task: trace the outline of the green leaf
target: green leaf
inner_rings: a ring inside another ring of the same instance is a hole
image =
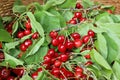
[[[0,17],[0,29],[1,29],[5,28],[3,26],[2,17]]]
[[[40,23],[36,21],[35,17],[34,16],[31,12],[27,12],[27,14],[30,19],[32,27],[33,30],[38,32],[41,36],[42,37],[44,37],[44,31]]]
[[[35,16],[37,20],[43,27],[45,32],[49,33],[50,31],[56,29],[56,28],[60,28],[61,24],[60,26],[60,21],[59,17],[55,15],[53,16],[51,16],[45,13],[45,11],[39,12],[41,11],[37,11],[35,14]],[[54,23],[54,24],[53,25],[53,23]]]
[[[103,71],[101,71],[104,77],[108,79],[110,79],[112,74],[112,70],[110,66],[107,62],[103,57],[104,56],[99,55],[101,54],[99,53],[94,49],[93,49],[90,54],[91,54],[92,59],[96,62],[94,63],[96,63],[102,67]]]
[[[26,6],[22,5],[15,5],[12,10],[13,10],[14,13],[22,13],[26,11]]]
[[[20,0],[15,0],[14,5],[14,6],[17,5],[22,5],[22,1]]]
[[[62,16],[63,16],[66,21],[68,21],[72,19],[73,15],[74,14],[70,11],[62,11],[60,12]]]
[[[109,32],[107,33],[103,33],[104,36],[107,42],[108,50],[108,55],[107,60],[110,65],[117,57],[120,52],[120,43],[119,45],[120,40],[116,37],[117,36]]]
[[[76,4],[76,1],[78,0],[64,0],[66,1],[58,6],[58,7],[63,9],[64,8],[74,8]]]
[[[103,56],[100,55],[100,53],[98,53],[94,48],[90,53],[94,61],[98,64],[104,68],[108,70],[111,70],[111,68],[109,64],[107,62],[103,57]]]
[[[26,58],[25,57],[25,61],[27,64],[38,63],[39,63],[43,61],[43,58],[46,54],[48,50],[48,47],[41,47],[35,54],[30,56]]]
[[[103,17],[106,16],[110,15],[106,12],[105,12],[103,13],[102,13],[98,15],[95,17],[96,21],[97,21]],[[101,21],[102,21],[102,20],[101,19]]]
[[[45,40],[44,36],[43,38],[39,39],[38,40],[36,43],[35,42],[27,52],[26,50],[26,55],[27,53],[26,57],[33,55],[36,53],[44,42],[44,38]]]
[[[82,4],[84,8],[88,8],[93,6],[94,4],[94,2],[90,0],[82,0]]]
[[[37,77],[36,80],[44,80],[46,76],[45,77],[45,72],[43,71],[41,72],[39,72]]]
[[[112,68],[114,73],[115,73],[115,74],[117,78],[117,80],[120,80],[120,63],[119,63],[116,61],[115,61]]]
[[[55,6],[62,4],[62,3],[66,1],[64,0],[48,0],[44,6],[44,8],[43,6],[44,10],[47,10],[52,7]]]
[[[5,64],[7,66],[9,64],[10,67],[16,67],[17,65],[23,65],[23,62],[19,60],[16,58],[6,53],[4,53],[5,54],[5,61],[2,62],[2,63],[0,63],[0,65]],[[7,64],[7,63],[9,63]]]
[[[21,79],[20,77],[20,80],[33,80],[27,73],[23,75]]]
[[[13,27],[12,31],[13,30],[12,34],[14,34],[18,29],[18,21],[17,21],[13,24],[12,29]]]
[[[106,60],[108,53],[108,52],[106,39],[104,37],[101,33],[97,33],[97,37],[96,46],[97,49]]]
[[[13,40],[11,36],[6,30],[0,29],[0,41],[8,42],[12,42]]]
[[[114,11],[115,10],[115,6],[109,5],[102,5],[101,8],[104,9],[108,9]]]

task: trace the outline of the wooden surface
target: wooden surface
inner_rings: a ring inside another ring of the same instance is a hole
[[[9,15],[12,13],[12,9],[11,11],[14,1],[16,0],[0,0],[0,16],[4,16]],[[95,1],[108,5],[112,5],[116,7],[115,13],[118,14],[120,14],[120,0],[92,0]],[[26,5],[31,4],[29,3],[36,2],[43,3],[43,0],[22,0],[22,2]],[[78,0],[78,1],[79,1],[80,0]]]

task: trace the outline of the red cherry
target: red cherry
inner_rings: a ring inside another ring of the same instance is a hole
[[[59,52],[64,53],[66,50],[66,48],[64,44],[59,44],[58,49]]]
[[[50,37],[53,38],[57,38],[58,34],[59,33],[55,31],[51,31],[49,34]]]
[[[93,64],[93,62],[92,61],[88,61],[84,64],[88,66],[89,66]]]
[[[59,56],[59,54],[55,52],[54,56],[55,58]]]
[[[38,72],[35,72],[31,74],[31,76],[33,79],[34,80],[38,77]]]
[[[27,29],[24,31],[25,36],[26,35],[27,35],[31,34],[31,30]]]
[[[59,38],[58,39],[59,43],[63,43],[65,40],[65,36],[61,35],[57,37]]]
[[[82,22],[83,22],[87,20],[88,19],[82,17],[79,19],[81,23]]]
[[[44,55],[44,62],[48,64],[49,63],[51,63],[51,57],[50,57],[46,55],[45,57]]]
[[[0,49],[2,49],[2,42],[0,42]]]
[[[28,46],[32,45],[32,40],[28,39],[26,40],[25,40],[23,44],[27,47],[30,47]]]
[[[77,39],[75,40],[74,41],[74,46],[77,48],[81,47],[83,42],[81,41],[83,40]]]
[[[84,73],[79,72],[75,72],[75,77],[78,78],[82,78],[83,74]]]
[[[52,57],[54,57],[55,53],[55,50],[53,49],[49,49],[47,53],[47,56]]]
[[[84,43],[86,43],[90,40],[90,36],[86,35],[82,38],[82,39]]]
[[[17,75],[17,76],[22,77],[22,75],[23,75],[25,71],[24,68],[14,68],[16,69],[12,69],[12,72]]]
[[[58,46],[59,44],[59,43],[58,39],[54,38],[54,40],[53,38],[51,42],[53,46]]]
[[[61,54],[59,57],[59,60],[63,62],[66,62],[68,60],[69,56],[65,54]]]
[[[79,33],[75,32],[76,33],[72,33],[71,36],[74,40],[76,39],[80,39],[80,37],[81,37]]]
[[[5,56],[3,52],[1,50],[0,53],[0,62],[2,62],[5,58]]]
[[[37,71],[38,72],[42,72],[42,68],[38,68]]]
[[[70,24],[77,24],[77,21],[72,19],[72,20],[69,21]]]
[[[28,48],[24,45],[26,44],[20,44],[20,50],[22,51],[26,51],[27,49]]]
[[[6,68],[2,68],[0,71],[0,76],[3,80],[4,79],[8,78],[10,74],[10,70]]]
[[[76,7],[74,8],[80,9],[84,7],[80,4],[80,3],[76,3]]]
[[[90,54],[86,54],[84,57],[87,59],[91,59]]]
[[[80,19],[82,17],[82,13],[80,12],[76,12],[75,11],[74,16]]]
[[[78,66],[75,68],[75,72],[79,72],[83,73],[83,68]]]
[[[38,39],[39,38],[39,34],[40,33],[36,32],[32,35],[32,39]]]
[[[25,24],[26,29],[31,29],[31,26],[30,21],[27,21]]]
[[[74,48],[74,42],[72,41],[67,41],[65,44],[66,48],[70,50]]]
[[[86,80],[87,79],[87,75],[85,74],[83,74],[81,78],[84,80]]]
[[[59,77],[60,75],[60,69],[58,68],[53,68],[51,72],[54,76]]]
[[[24,35],[24,32],[21,31],[17,33],[17,37],[20,38],[24,37],[25,33]]]
[[[16,77],[10,76],[6,79],[9,80],[14,80],[15,78]]]
[[[94,37],[95,35],[94,31],[90,30],[89,29],[88,34],[89,36]]]
[[[113,11],[111,10],[107,10],[107,11],[109,14],[113,14]]]
[[[54,66],[56,67],[60,67],[62,63],[61,61],[57,60],[54,62]]]

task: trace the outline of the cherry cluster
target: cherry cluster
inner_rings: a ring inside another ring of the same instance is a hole
[[[71,20],[70,19],[68,23],[71,24],[77,24],[77,23],[85,21],[86,19],[87,18],[83,17],[82,12],[78,11],[73,13],[75,14],[74,15]],[[77,3],[75,8],[78,9],[82,9],[84,7],[79,3]]]
[[[0,80],[19,80],[23,75],[25,71],[24,68],[19,67],[15,68],[13,68],[1,67],[0,70]]]
[[[25,28],[27,28],[23,31],[19,31],[17,34],[17,37],[21,39],[23,37],[28,35],[32,33],[31,31],[31,27],[30,20],[28,20],[25,24]],[[20,50],[22,51],[26,51],[28,47],[32,45],[32,40],[30,39],[25,40],[21,45],[20,43]],[[32,36],[31,38],[34,39],[38,39],[39,35],[38,31],[37,33],[36,31]]]
[[[61,79],[64,80],[62,79],[73,80],[79,80],[80,77],[82,80],[86,80],[87,76],[83,67],[74,65],[73,70],[74,71],[69,71],[64,65],[68,60],[69,62],[69,60],[71,56],[71,52],[73,52],[73,50],[79,48],[84,44],[89,44],[87,43],[91,40],[90,39],[94,37],[95,35],[94,31],[90,30],[89,30],[87,34],[87,35],[82,36],[78,33],[76,32],[72,33],[66,37],[67,36],[61,35],[59,35],[58,32],[54,31],[51,31],[49,34],[49,35],[51,38],[51,44],[49,44],[53,46],[53,47],[49,49],[47,53],[44,57],[44,62],[43,60],[42,66],[45,66],[46,71],[47,70],[53,75],[57,78]],[[88,61],[84,64],[87,65],[91,65],[93,64],[92,61]],[[90,54],[86,54],[84,57],[87,59],[90,59]],[[36,72],[32,74],[32,76],[36,74],[38,74],[39,70],[36,71]],[[34,80],[37,77],[33,77]]]

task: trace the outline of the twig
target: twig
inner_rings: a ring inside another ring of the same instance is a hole
[[[99,5],[95,5],[92,7],[85,9],[84,8],[80,9],[70,8],[72,9],[58,9],[57,7],[57,10],[63,10],[70,11],[68,10],[73,11],[82,11],[86,10],[87,11],[95,9],[100,7],[101,5],[100,3]]]

